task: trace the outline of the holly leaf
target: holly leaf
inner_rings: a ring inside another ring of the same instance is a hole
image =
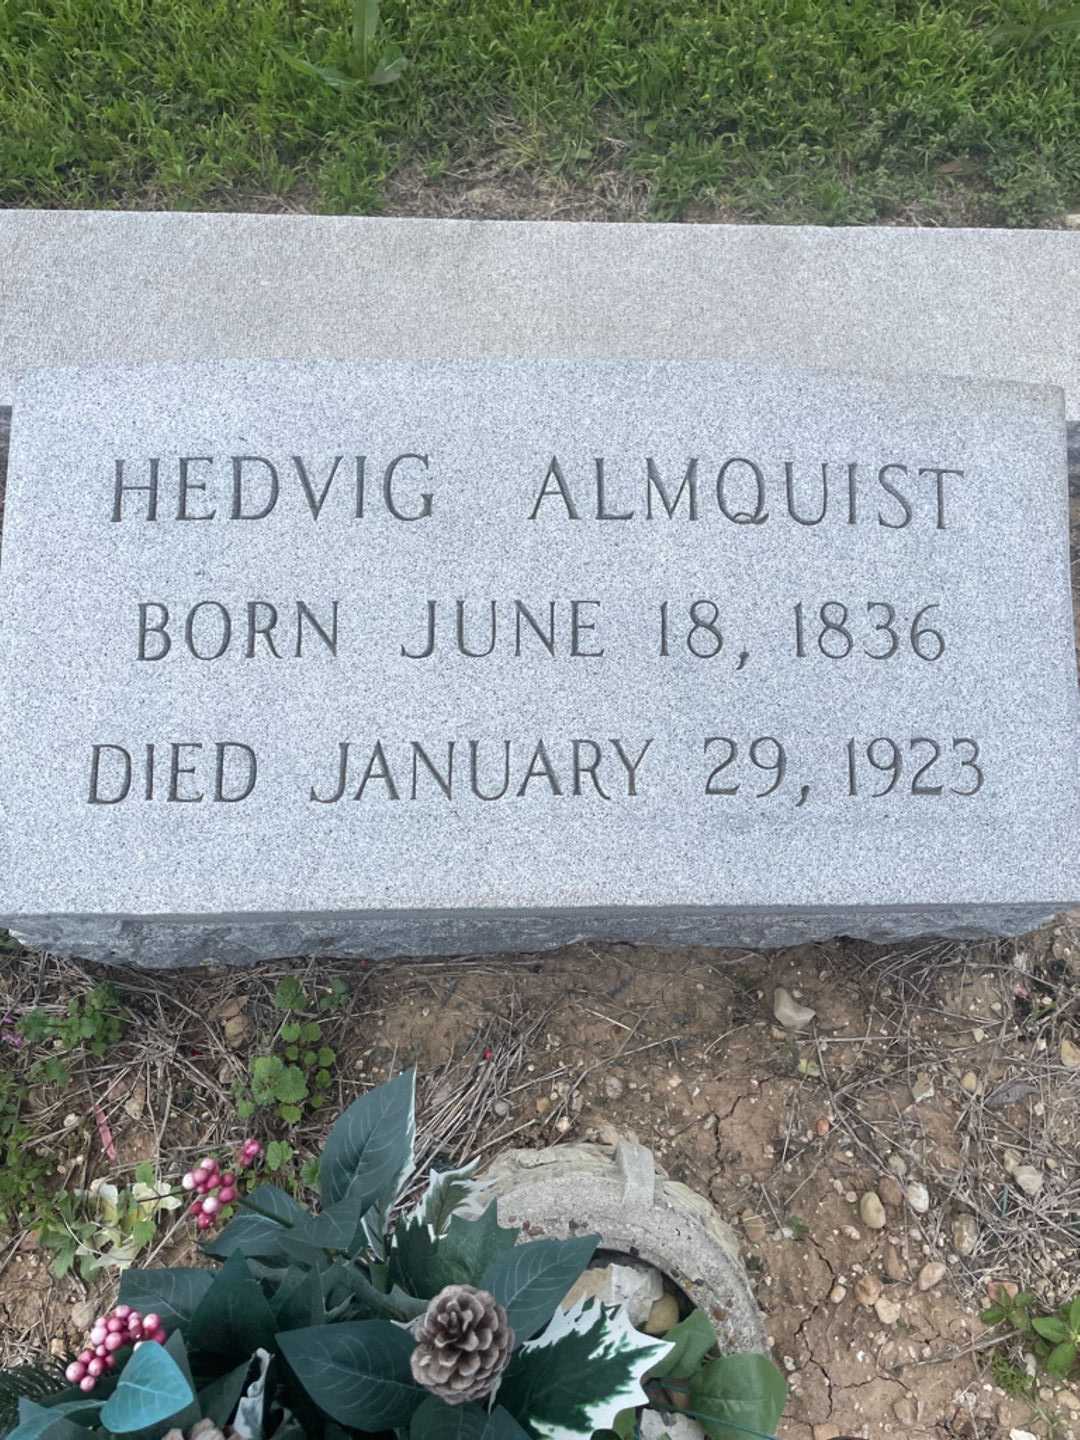
[[[405,1426],[429,1393],[413,1381],[409,1360],[415,1344],[412,1334],[388,1322],[373,1320],[320,1326],[278,1334],[277,1345],[301,1387],[324,1414],[346,1427],[373,1433]]]
[[[133,1353],[121,1372],[116,1389],[101,1409],[100,1420],[102,1427],[113,1435],[122,1435],[162,1425],[192,1405],[195,1399],[193,1390],[178,1364],[161,1344],[143,1344]]]
[[[649,1373],[647,1378],[688,1377],[697,1372],[705,1358],[717,1346],[717,1336],[712,1323],[701,1309],[695,1309],[690,1315],[670,1329],[663,1338],[672,1345],[671,1350]]]
[[[410,1440],[529,1440],[529,1436],[503,1406],[497,1406],[490,1412],[478,1404],[448,1405],[432,1396],[427,1399],[414,1414],[410,1430]]]
[[[787,1394],[787,1385],[781,1373],[767,1355],[759,1353],[730,1353],[708,1362],[690,1381],[690,1407],[712,1440],[744,1440],[747,1430],[772,1436],[783,1411]]]
[[[390,1278],[408,1293],[430,1299],[446,1286],[452,1284],[482,1284],[476,1277],[484,1276],[506,1251],[512,1252],[519,1230],[498,1225],[496,1205],[492,1203],[475,1220],[453,1214],[443,1235],[439,1235],[428,1225],[419,1223],[414,1217],[395,1231],[390,1264]]]
[[[213,1273],[204,1269],[185,1268],[163,1269],[127,1269],[121,1277],[119,1295],[120,1301],[143,1314],[154,1313],[159,1315],[167,1329],[186,1326],[215,1280]]]
[[[481,1162],[477,1159],[462,1167],[430,1171],[428,1187],[421,1200],[402,1223],[406,1227],[421,1225],[429,1226],[437,1237],[445,1232],[454,1212],[482,1187],[472,1178]]]
[[[359,1098],[346,1109],[332,1127],[323,1152],[320,1170],[320,1192],[325,1206],[345,1198],[355,1181],[362,1178],[365,1188],[377,1199],[396,1197],[412,1168],[415,1130],[415,1071],[410,1070]]]
[[[589,1235],[568,1240],[546,1239],[515,1246],[496,1260],[483,1272],[478,1288],[489,1291],[506,1309],[509,1321],[519,1341],[530,1339],[550,1320],[560,1302],[588,1265],[599,1242],[599,1235]],[[485,1214],[495,1210],[493,1204]]]
[[[536,1440],[588,1440],[597,1429],[612,1429],[620,1412],[648,1403],[641,1382],[645,1374],[668,1353],[669,1345],[635,1332],[622,1308],[603,1306],[594,1301],[580,1301],[569,1310],[558,1309],[543,1334],[521,1347],[506,1371],[498,1393],[499,1401]]]

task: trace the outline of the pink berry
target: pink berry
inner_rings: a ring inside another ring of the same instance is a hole
[[[96,1385],[96,1379],[90,1375],[86,1375],[79,1383],[80,1390],[85,1393],[91,1393],[94,1389]]]
[[[193,1172],[186,1172],[181,1179],[181,1186],[183,1190],[191,1192],[195,1187],[196,1182]]]
[[[217,1196],[213,1195],[208,1195],[203,1201],[203,1211],[204,1215],[212,1216],[220,1210],[221,1202]]]
[[[96,1322],[90,1333],[90,1341],[92,1345],[97,1345],[102,1343],[106,1334],[108,1333],[104,1322]]]
[[[134,1313],[127,1319],[127,1327],[128,1331],[142,1327],[143,1322],[142,1318],[138,1313]]]
[[[106,1368],[106,1372],[115,1369],[117,1363],[116,1358],[112,1355],[108,1355],[102,1362]]]
[[[79,1361],[75,1361],[68,1365],[65,1371],[65,1377],[72,1385],[77,1384],[84,1378],[87,1373],[87,1369],[85,1365]]]
[[[217,1169],[217,1161],[210,1157],[204,1157],[199,1163],[199,1168],[211,1173]]]
[[[113,1317],[120,1320],[128,1320],[133,1312],[130,1306],[122,1304],[116,1307],[113,1311]]]
[[[199,1230],[205,1230],[211,1227],[213,1223],[213,1216],[202,1213],[198,1218],[196,1223]]]
[[[92,1349],[87,1349],[80,1353],[77,1358],[78,1362],[86,1366],[93,1357]]]
[[[121,1348],[126,1342],[124,1336],[118,1333],[113,1333],[106,1337],[105,1348],[106,1352],[113,1352]]]
[[[120,1320],[114,1317],[107,1320],[105,1328],[107,1333],[117,1333],[123,1330],[125,1324]]]
[[[160,1318],[156,1313],[152,1312],[144,1316],[142,1322],[144,1331],[149,1332],[160,1328],[161,1324]]]
[[[106,1367],[103,1360],[95,1358],[87,1368],[87,1373],[94,1378],[100,1377],[104,1372]]]
[[[205,1182],[208,1177],[208,1172],[205,1167],[200,1166],[191,1172],[196,1189],[201,1184]]]
[[[156,1343],[164,1345],[167,1341],[168,1337],[166,1332],[163,1327],[158,1327],[149,1338]]]
[[[221,1205],[229,1205],[236,1199],[236,1190],[232,1185],[222,1187],[219,1193],[219,1198]]]
[[[97,1346],[94,1353],[97,1358],[104,1358],[109,1352],[107,1348],[108,1337],[106,1337],[106,1343],[101,1345]]]
[[[221,1175],[221,1182],[224,1187],[234,1186],[236,1182],[236,1175],[232,1172],[226,1172]]]

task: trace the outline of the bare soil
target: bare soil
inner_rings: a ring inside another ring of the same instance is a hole
[[[990,1364],[1008,1356],[1023,1384],[1023,1357],[977,1319],[991,1283],[1007,1281],[1035,1289],[1049,1306],[1080,1289],[1080,1074],[1062,1064],[1062,1038],[1080,1043],[1080,921],[1079,917],[1021,941],[975,946],[929,943],[888,950],[842,941],[762,954],[582,944],[554,954],[474,961],[294,966],[309,984],[345,974],[353,990],[349,1005],[326,1027],[339,1056],[335,1106],[409,1063],[420,1067],[420,1150],[425,1161],[578,1138],[608,1142],[627,1134],[651,1146],[668,1173],[708,1195],[739,1235],[775,1349],[793,1388],[780,1440],[824,1440],[847,1435],[979,1440],[1021,1429],[1058,1440],[1080,1436],[1080,1394],[1055,1383],[1033,1382],[1029,1399],[1006,1396]],[[41,1122],[69,1184],[159,1158],[164,1174],[178,1174],[202,1150],[236,1143],[248,1129],[231,1112],[230,1083],[282,1019],[271,998],[286,965],[237,974],[109,975],[142,1023],[101,1065],[89,1065],[64,1095],[42,1103]],[[0,1363],[77,1343],[80,1319],[110,1292],[107,1281],[90,1297],[77,1279],[55,1281],[31,1236],[0,1250]],[[37,1003],[55,1003],[88,978],[73,966],[42,958],[31,981]],[[808,1030],[783,1030],[773,1018],[773,991],[780,984],[817,1012]],[[194,1253],[189,1221],[162,1233],[155,1263],[191,1263]],[[106,1116],[118,1154],[113,1164],[102,1155],[96,1124],[63,1131],[63,1112],[89,1114],[96,1103]],[[886,1227],[872,1230],[860,1218],[859,1198],[875,1186],[885,1202]],[[890,1164],[929,1192],[925,1214],[900,1197]],[[0,979],[25,1004],[30,956],[23,956]],[[971,1255],[957,1253],[953,1230],[960,1215],[971,1216],[978,1237]],[[301,1153],[317,1150],[328,1115],[291,1136]],[[1038,1169],[1043,1185],[1031,1198],[1012,1179],[1018,1161]],[[924,1290],[926,1264],[943,1261],[945,1274]],[[270,1120],[264,1139],[284,1133]]]

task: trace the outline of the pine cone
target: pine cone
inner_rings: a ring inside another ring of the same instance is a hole
[[[465,1285],[449,1285],[433,1298],[414,1328],[417,1343],[410,1360],[413,1378],[447,1404],[457,1405],[487,1397],[510,1360],[515,1338],[505,1310],[490,1293]]]

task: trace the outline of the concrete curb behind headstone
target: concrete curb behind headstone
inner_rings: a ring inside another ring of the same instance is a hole
[[[482,1178],[492,1182],[501,1222],[525,1227],[531,1238],[599,1232],[601,1250],[625,1254],[651,1264],[669,1278],[714,1322],[722,1351],[765,1351],[767,1344],[762,1317],[752,1294],[735,1235],[708,1201],[655,1166],[651,1150],[623,1140],[614,1150],[595,1144],[566,1145],[537,1150],[509,1150],[500,1155]]]

